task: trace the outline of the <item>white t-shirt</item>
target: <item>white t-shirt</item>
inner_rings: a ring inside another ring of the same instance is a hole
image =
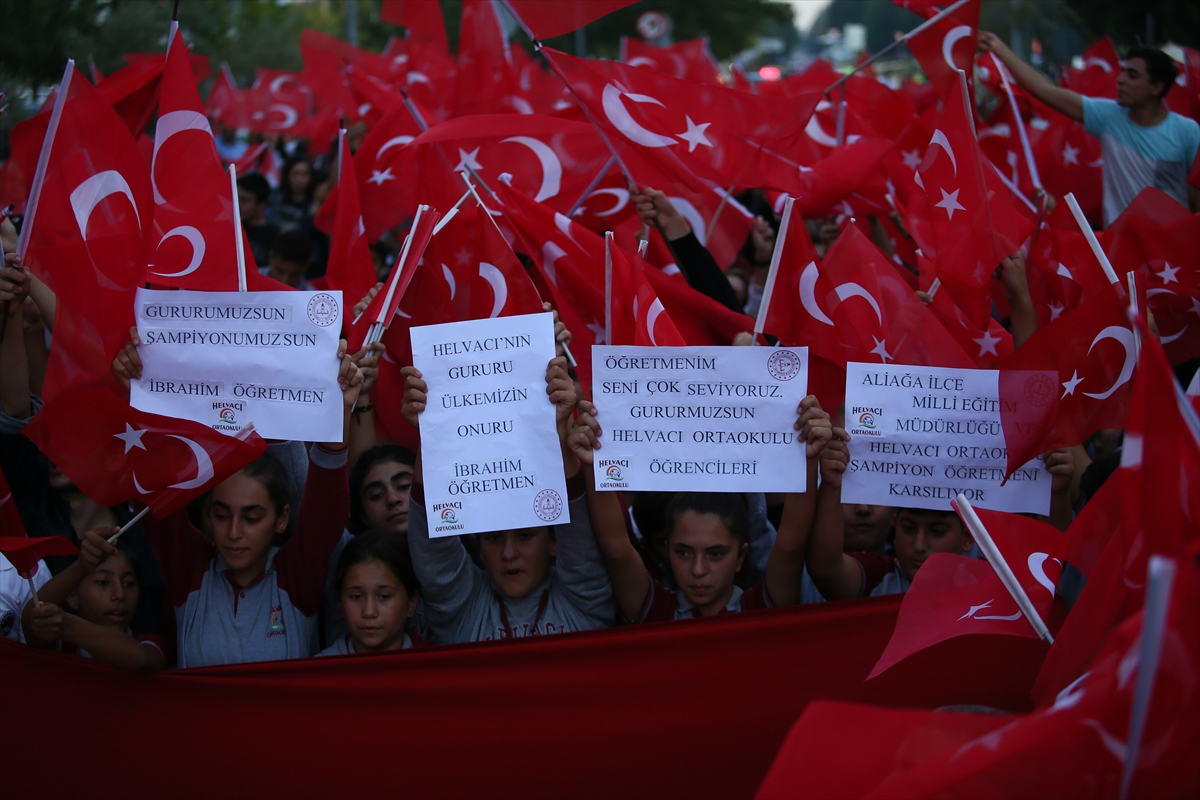
[[[32,597],[29,581],[21,576],[7,558],[0,554],[0,636],[20,642],[25,642],[21,625],[21,615],[24,607]],[[44,561],[39,561],[38,569],[33,578],[34,586],[39,589],[52,577]]]

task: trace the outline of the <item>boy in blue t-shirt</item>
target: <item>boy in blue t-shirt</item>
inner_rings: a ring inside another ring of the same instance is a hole
[[[1020,85],[1040,101],[1084,125],[1087,132],[1101,140],[1103,159],[1103,216],[1105,226],[1109,225],[1142,190],[1149,187],[1158,188],[1195,212],[1200,204],[1200,197],[1187,183],[1188,174],[1200,148],[1200,126],[1196,121],[1169,111],[1162,102],[1178,75],[1174,60],[1160,50],[1142,47],[1127,51],[1117,81],[1117,100],[1087,97],[1055,84],[1035,69],[1022,61],[994,33],[980,32],[979,48],[991,52],[1009,68]]]

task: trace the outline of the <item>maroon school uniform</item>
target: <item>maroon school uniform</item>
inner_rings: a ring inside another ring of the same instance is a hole
[[[673,592],[666,589],[659,581],[652,578],[650,591],[638,622],[657,622],[695,618],[701,616],[700,612],[688,602],[682,592]],[[748,590],[743,591],[740,587],[735,586],[730,599],[719,614],[756,610],[775,607],[762,580]]]
[[[889,594],[905,593],[912,581],[900,571],[897,560],[893,557],[885,554],[871,551],[856,551],[847,554],[859,564],[863,574],[863,584],[860,596],[879,596]]]

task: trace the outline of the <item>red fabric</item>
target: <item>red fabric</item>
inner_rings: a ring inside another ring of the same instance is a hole
[[[5,759],[25,766],[7,776],[6,790],[14,795],[83,795],[99,784],[131,796],[209,796],[236,791],[264,797],[391,793],[401,779],[406,793],[423,796],[551,796],[610,797],[634,792],[641,796],[747,797],[755,791],[793,721],[815,698],[929,708],[955,703],[976,703],[1017,711],[1028,709],[1027,691],[1045,648],[1037,641],[1002,637],[961,637],[926,651],[873,682],[862,683],[892,630],[900,600],[882,598],[728,615],[681,624],[645,625],[502,642],[429,648],[356,658],[250,664],[138,675],[5,641],[0,643],[0,671],[10,685],[23,687],[6,698],[6,713],[23,723],[0,728]],[[92,747],[73,754],[72,770],[54,768],[43,742],[52,740],[84,696],[110,698],[110,724],[129,733],[123,743],[141,758],[137,770]],[[422,735],[409,737],[402,749],[389,737],[349,737],[338,733],[367,723],[386,726],[398,719]],[[388,769],[345,769],[343,764],[388,763]],[[297,759],[319,742],[319,756]],[[737,735],[696,735],[696,731],[726,731]],[[670,680],[645,681],[646,674],[670,676]],[[696,764],[720,764],[720,769],[698,769]]]
[[[751,317],[732,310],[706,295],[692,288],[681,275],[671,276],[658,269],[643,266],[644,275],[685,342],[690,345],[730,345],[738,333],[753,331],[754,321]],[[652,228],[652,240],[657,231]]]
[[[102,385],[69,391],[49,402],[24,429],[24,433],[91,499],[107,507],[136,498],[143,500],[160,519],[225,479],[265,452],[266,442],[254,433],[245,441],[220,433],[202,424],[137,411]]]
[[[570,33],[612,12],[638,2],[638,0],[574,0],[568,4],[557,0],[507,0],[506,5],[519,19],[535,39],[542,40]]]
[[[228,65],[223,63],[218,71],[205,103],[205,112],[213,122],[232,129],[249,128],[251,124],[251,102],[246,90],[239,89]]]
[[[959,85],[958,69],[967,72],[969,80],[973,70],[980,8],[980,0],[971,0],[967,4],[950,15],[907,41],[907,45],[941,98],[945,99],[949,97],[954,87]],[[944,55],[947,43],[950,43],[950,53],[953,64],[948,63]]]
[[[463,0],[459,31],[456,78],[454,83],[453,104],[455,117],[482,114],[492,114],[526,110],[532,111],[519,85],[497,5],[490,0]]]
[[[254,132],[281,134],[291,136],[304,136],[307,132],[315,95],[314,90],[304,82],[304,77],[299,73],[260,68],[256,72],[256,79],[245,95],[250,106],[249,127]]]
[[[37,572],[39,560],[49,555],[79,555],[79,550],[70,540],[63,536],[28,537],[24,535],[1,535],[0,540],[0,551],[9,561],[23,578],[30,578]]]
[[[955,554],[935,553],[918,570],[904,599],[893,638],[869,677],[875,677],[916,652],[945,639],[975,633],[1036,637],[1036,632],[1007,591],[991,564],[983,560]],[[1044,622],[1048,622],[1056,585],[1062,568],[1059,552],[1064,536],[1049,525],[1019,515],[976,509],[981,520]]]
[[[282,177],[281,173],[282,165],[277,152],[270,142],[264,141],[246,151],[244,155],[235,162],[234,166],[239,177],[254,172],[261,174],[265,177],[272,188],[278,188]]]
[[[718,86],[723,85],[720,68],[711,54],[707,37],[685,40],[664,46],[658,46],[623,35],[620,42],[621,54],[620,60],[632,66],[644,67],[671,78]],[[750,91],[749,87],[735,86],[739,90]]]
[[[611,294],[609,308],[611,327],[609,344],[614,345],[659,346],[682,346],[688,344],[684,340],[644,275],[641,260],[635,265],[613,241],[612,233],[605,236],[605,252],[606,268],[611,276]]]
[[[382,0],[380,17],[383,21],[409,29],[410,39],[413,33],[419,34],[437,45],[445,52],[448,48],[448,44],[443,15],[438,0]]]
[[[346,137],[342,135],[339,142],[338,196],[326,276],[329,286],[343,292],[343,299],[353,304],[366,295],[377,282],[375,267],[369,250],[360,208],[358,187],[354,167]]]
[[[126,342],[134,320],[133,297],[143,273],[143,231],[150,227],[153,209],[148,167],[131,133],[100,93],[73,69],[57,132],[52,142],[42,187],[34,187],[29,206],[36,210],[32,219],[26,216],[28,242],[25,263],[56,292],[58,306],[43,395],[48,401],[68,388],[101,382],[109,378],[112,359]]]
[[[1036,456],[1052,449],[1080,444],[1095,430],[1125,427],[1130,391],[1129,381],[1136,357],[1127,315],[1127,300],[1115,285],[1108,291],[1074,308],[1035,333],[1023,346],[1001,363],[999,383],[1002,422],[1008,453],[1009,473]]]

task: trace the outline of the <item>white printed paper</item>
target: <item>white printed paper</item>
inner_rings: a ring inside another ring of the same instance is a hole
[[[138,289],[135,301],[136,324],[141,341],[138,351],[143,365],[142,379],[131,381],[131,405],[142,411],[195,421],[232,436],[252,421],[263,438],[320,442],[341,442],[343,433],[343,397],[337,381],[339,365],[337,355],[342,315],[341,291],[213,292]]]
[[[808,349],[804,348],[730,347],[593,347],[593,352],[593,395],[600,414],[602,448],[594,459],[595,482],[598,490],[734,492],[802,492],[806,490],[806,454],[794,428],[799,403],[807,395]]]
[[[1048,514],[1050,505],[1051,477],[1040,458],[1021,467],[1002,487],[1008,454],[1001,424],[998,371],[852,363],[848,363],[845,402],[845,427],[850,435],[850,464],[843,478],[842,503],[950,510],[950,501],[961,492],[975,505],[992,510]]]
[[[431,538],[569,523],[564,471],[554,406],[549,402],[545,377],[548,363],[555,357],[553,318],[549,312],[411,328],[414,363],[428,387],[426,407],[420,417],[424,488]]]

